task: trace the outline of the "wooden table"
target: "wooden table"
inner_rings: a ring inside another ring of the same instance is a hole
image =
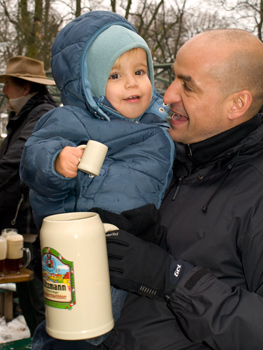
[[[33,271],[29,270],[30,269],[23,268],[19,274],[8,273],[3,276],[0,276],[0,289],[1,293],[0,294],[0,314],[5,317],[6,322],[11,321],[13,318],[13,291],[11,290],[5,289],[1,289],[1,284],[12,283],[27,282],[33,279],[34,275]]]

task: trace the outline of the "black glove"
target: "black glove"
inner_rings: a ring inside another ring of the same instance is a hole
[[[141,207],[125,211],[119,214],[104,210],[100,208],[93,208],[89,211],[95,212],[99,214],[102,222],[112,224],[116,226],[120,229],[128,232],[149,242],[152,242],[168,250],[166,240],[166,228],[160,225],[161,219],[160,213],[154,204],[148,204]]]
[[[191,264],[180,260],[176,260],[163,249],[152,243],[146,242],[139,238],[122,230],[109,232],[106,236],[109,262],[110,278],[111,284],[125,290],[152,298],[157,297],[169,297],[177,284],[183,275],[193,268]]]

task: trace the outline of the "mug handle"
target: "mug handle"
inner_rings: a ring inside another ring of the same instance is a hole
[[[23,247],[22,249],[26,254],[26,260],[25,264],[23,264],[21,268],[26,268],[29,264],[31,261],[31,253],[29,248],[27,248]]]
[[[79,148],[83,150],[85,150],[85,149],[87,145],[83,144],[80,145],[76,147]],[[81,161],[82,156],[80,159]]]
[[[85,149],[87,145],[83,144],[80,145],[76,147],[82,149]]]
[[[119,229],[117,226],[107,223],[102,224],[104,225],[105,234],[106,233],[110,231],[120,230]]]

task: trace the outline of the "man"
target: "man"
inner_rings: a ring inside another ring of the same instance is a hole
[[[16,228],[20,234],[36,234],[37,230],[33,218],[28,195],[28,188],[20,182],[19,172],[20,160],[25,143],[33,131],[35,125],[42,115],[57,105],[45,86],[55,85],[54,80],[48,79],[45,74],[43,62],[24,56],[11,57],[7,64],[6,73],[0,76],[0,82],[4,82],[3,92],[8,100],[9,118],[7,128],[8,135],[3,142],[0,149],[0,230],[7,228]],[[40,321],[44,319],[44,308],[42,299],[38,300],[40,292],[42,294],[42,284],[35,278],[32,282],[17,284],[20,305],[32,335],[35,328]],[[25,247],[30,245],[30,243],[25,243]],[[29,236],[29,241],[33,240]]]
[[[108,349],[195,350],[215,349],[226,350],[261,350],[263,342],[263,150],[263,130],[261,108],[263,101],[263,44],[253,35],[243,30],[227,29],[210,31],[197,35],[179,49],[174,65],[175,79],[164,96],[164,102],[170,105],[172,112],[170,135],[177,142],[178,152],[174,167],[174,178],[161,207],[162,223],[167,229],[168,252],[155,245],[143,241],[124,231],[109,233],[107,239],[111,284],[130,291],[120,318],[106,343]]]

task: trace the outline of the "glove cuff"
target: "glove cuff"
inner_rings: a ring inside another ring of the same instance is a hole
[[[191,271],[194,267],[191,263],[181,260],[172,260],[170,264],[169,270],[169,274],[165,291],[166,296],[169,296],[174,290],[174,289],[180,281],[182,277],[186,275],[189,271]]]

